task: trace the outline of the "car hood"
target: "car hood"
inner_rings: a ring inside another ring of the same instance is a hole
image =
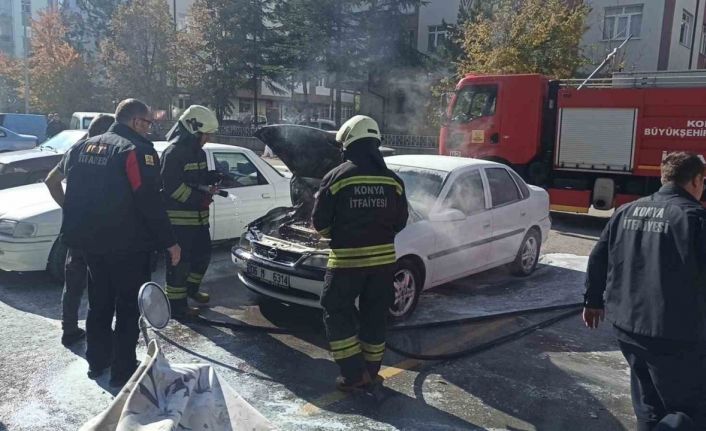
[[[42,183],[37,183],[23,186],[0,190],[0,219],[7,219],[19,221],[30,221],[44,225],[52,230],[58,231],[61,221],[61,209],[52,198],[46,186]]]
[[[295,177],[299,177],[321,179],[331,170],[342,162],[342,155],[335,141],[335,132],[329,132],[308,126],[288,125],[281,125],[265,126],[255,131],[255,136],[272,149],[273,153],[278,156]]]
[[[26,160],[45,157],[50,156],[55,156],[59,153],[49,150],[44,150],[38,147],[26,150],[13,151],[4,153],[0,153],[0,164],[7,164],[12,163],[17,161]]]

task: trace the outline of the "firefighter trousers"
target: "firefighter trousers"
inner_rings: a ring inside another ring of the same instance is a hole
[[[136,354],[135,350],[139,334],[138,320],[139,322],[138,295],[140,287],[150,278],[148,252],[132,252],[116,254],[98,255],[85,253],[84,257],[88,267],[88,288],[89,306],[86,322],[86,358],[91,369],[98,370],[111,366],[111,376],[121,378],[129,377],[136,368]],[[111,327],[115,315],[115,330]]]
[[[389,309],[394,300],[393,278],[394,274],[394,264],[365,268],[327,269],[321,303],[324,310],[324,323],[332,355],[339,367],[342,375],[347,381],[356,382],[360,381],[365,370],[373,378],[378,374],[385,350],[386,327]],[[354,304],[358,297],[358,309]]]
[[[203,278],[209,265],[211,256],[211,244],[209,226],[181,226],[175,225],[173,229],[178,243],[181,248],[181,259],[177,266],[172,266],[169,255],[166,256],[166,293],[173,307],[186,307],[187,297],[195,295],[199,290]]]

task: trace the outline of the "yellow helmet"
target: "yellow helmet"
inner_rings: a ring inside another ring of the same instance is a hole
[[[336,137],[337,142],[341,143],[344,149],[348,147],[353,142],[363,138],[375,138],[379,140],[381,139],[381,134],[377,122],[373,119],[367,116],[361,115],[356,115],[345,122],[338,131]]]
[[[201,133],[210,134],[216,132],[219,127],[219,124],[215,113],[208,108],[200,105],[190,105],[178,120],[187,130],[191,134]]]

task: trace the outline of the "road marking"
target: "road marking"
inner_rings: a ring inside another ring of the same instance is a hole
[[[340,391],[332,391],[306,404],[300,408],[298,414],[305,416],[313,415],[318,413],[324,408],[342,400],[348,397],[351,393],[344,393]],[[451,338],[445,342],[440,344],[429,353],[432,354],[439,354],[447,352],[448,348],[458,345],[460,341],[465,342],[469,341],[476,336],[483,335],[496,329],[500,326],[499,322],[490,322],[477,330],[465,332],[464,336]],[[424,363],[431,362],[414,359],[406,359],[391,366],[385,367],[378,373],[385,379],[391,379],[405,371],[408,371]]]

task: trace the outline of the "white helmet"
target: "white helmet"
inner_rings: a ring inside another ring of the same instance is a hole
[[[219,126],[219,124],[215,113],[206,107],[199,105],[190,105],[178,120],[187,130],[191,134],[201,133],[210,134],[216,132]]]
[[[336,141],[342,144],[344,149],[348,147],[353,142],[363,138],[375,138],[379,140],[381,139],[381,134],[377,122],[373,119],[367,116],[361,115],[356,115],[345,122],[338,131],[336,137]]]

